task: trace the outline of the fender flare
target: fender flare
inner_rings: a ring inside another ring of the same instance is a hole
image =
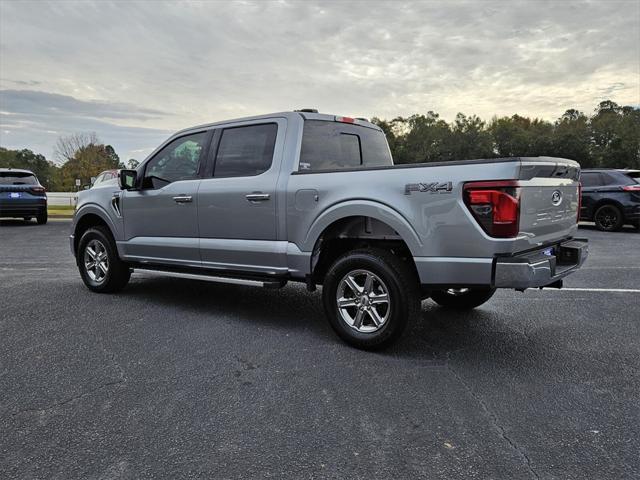
[[[111,231],[112,234],[115,240],[122,237],[123,232],[122,232],[120,227],[113,220],[106,210],[101,206],[95,203],[88,203],[82,205],[75,213],[73,225],[73,232],[75,236],[78,223],[80,223],[83,217],[89,214],[93,214],[101,218]]]
[[[348,217],[371,217],[386,224],[395,230],[406,244],[413,255],[418,256],[423,245],[418,234],[408,221],[403,217],[401,213],[385,204],[369,200],[349,200],[332,205],[319,214],[312,224],[301,246],[302,251],[312,252],[319,238],[327,228],[335,222]]]

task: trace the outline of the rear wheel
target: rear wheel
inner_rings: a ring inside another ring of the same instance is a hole
[[[617,231],[623,226],[623,215],[619,208],[614,205],[608,204],[600,207],[596,210],[594,217],[595,224],[598,229],[602,231]]]
[[[460,289],[433,290],[430,297],[438,304],[443,307],[460,310],[465,310],[472,309],[481,305],[488,301],[495,293],[495,288],[464,288]]]
[[[103,227],[96,227],[88,230],[83,234],[80,240],[76,259],[82,280],[89,289],[98,293],[110,293],[119,291],[127,284],[130,278],[130,267],[118,257],[116,246],[110,233]]]
[[[346,342],[358,348],[371,350],[382,348],[389,345],[401,335],[409,321],[419,315],[421,297],[415,272],[399,258],[384,250],[374,249],[363,249],[350,252],[337,259],[329,269],[323,283],[323,301],[325,312],[334,331]]]
[[[37,223],[40,225],[46,224],[48,219],[48,214],[46,208],[45,210],[39,213],[36,218],[37,219]]]

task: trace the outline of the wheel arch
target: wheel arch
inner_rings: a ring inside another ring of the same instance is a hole
[[[77,252],[79,241],[83,234],[89,229],[96,226],[101,226],[106,227],[111,234],[115,239],[118,231],[117,227],[112,221],[108,214],[99,207],[94,205],[88,205],[83,207],[76,213],[76,217],[74,221],[74,227],[73,231],[74,235],[74,252]]]
[[[422,244],[418,235],[408,222],[396,211],[385,205],[368,202],[355,202],[351,204],[342,204],[330,209],[317,219],[312,226],[305,242],[306,251],[312,250],[310,270],[314,282],[321,283],[328,268],[335,259],[348,251],[367,246],[384,248],[389,250],[410,264],[412,268],[416,268],[413,256],[419,255]]]

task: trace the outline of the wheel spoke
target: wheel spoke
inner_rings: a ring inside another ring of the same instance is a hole
[[[355,294],[362,293],[362,287],[358,286],[353,277],[353,276],[349,275],[345,278],[345,282],[353,292]]]
[[[358,329],[361,328],[363,321],[364,314],[364,310],[360,309],[358,309],[355,317],[353,326]]]
[[[372,274],[367,273],[363,289],[363,294],[367,294],[372,291],[373,282],[374,278]]]
[[[338,306],[341,308],[351,307],[355,307],[356,306],[356,302],[354,298],[349,298],[341,297],[338,301]]]
[[[92,247],[88,246],[86,249],[86,251],[91,259],[94,260],[96,259],[96,252]]]
[[[383,293],[383,294],[370,295],[370,301],[372,305],[382,304],[387,303],[389,302],[389,298],[387,293]]]
[[[376,308],[372,306],[367,312],[372,320],[374,324],[377,328],[379,326],[383,323],[383,319],[380,316]]]
[[[102,261],[97,264],[97,268],[98,268],[102,271],[103,275],[106,275],[107,273],[107,266],[105,262],[103,261]]]

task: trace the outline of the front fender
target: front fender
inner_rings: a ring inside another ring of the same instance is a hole
[[[121,222],[116,222],[105,208],[96,203],[91,202],[82,204],[75,212],[71,228],[71,233],[74,237],[78,226],[87,215],[95,215],[101,219],[109,228],[115,240],[123,239],[123,227]]]

